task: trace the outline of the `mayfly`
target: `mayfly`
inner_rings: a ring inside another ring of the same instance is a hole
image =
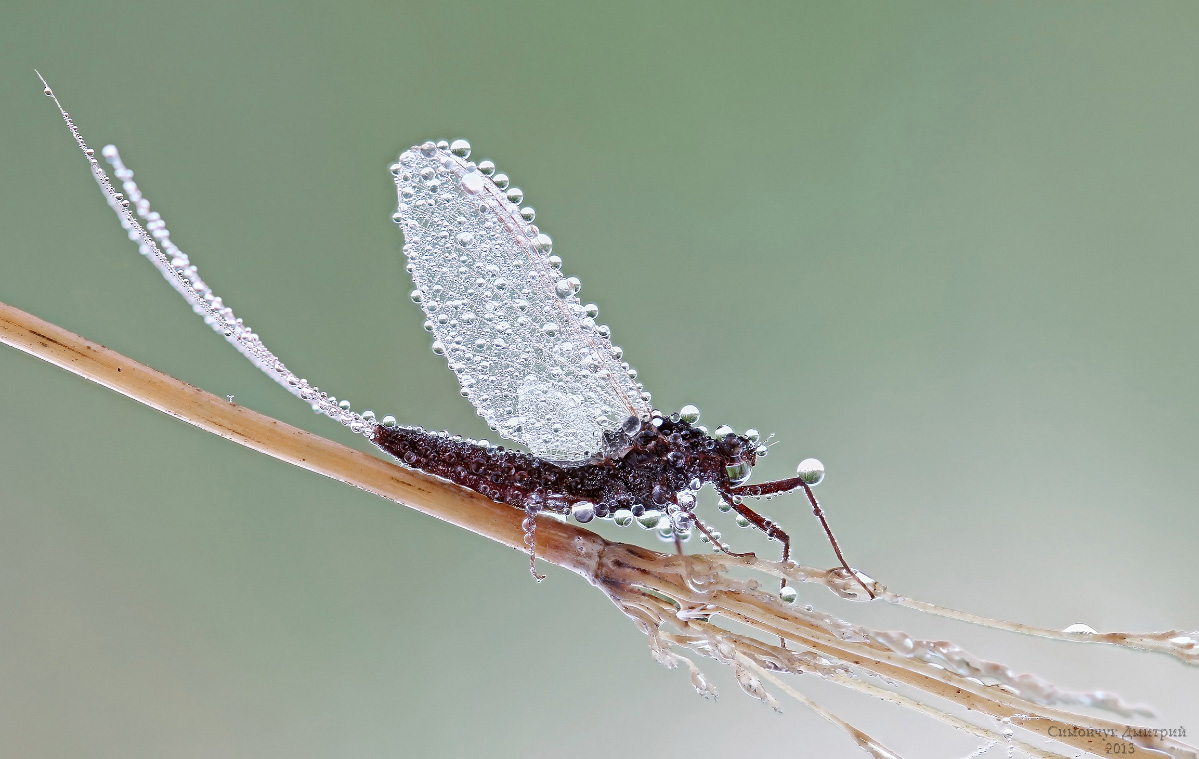
[[[491,161],[470,162],[471,149],[466,140],[427,142],[403,152],[391,167],[399,201],[392,219],[403,233],[405,254],[416,285],[410,296],[426,313],[425,329],[434,334],[433,352],[446,357],[466,396],[493,431],[529,449],[529,454],[445,433],[398,425],[394,418],[359,412],[291,372],[200,277],[197,268],[175,244],[161,216],[149,204],[113,145],[101,150],[124,191],[118,192],[44,78],[45,94],[54,101],[129,237],[212,328],[267,374],[317,411],[361,434],[406,466],[433,474],[525,512],[523,525],[532,574],[536,577],[536,516],[544,511],[585,523],[597,518],[654,528],[678,545],[696,529],[719,550],[732,550],[695,514],[696,492],[709,483],[741,520],[783,544],[783,561],[790,560],[790,538],[778,525],[750,508],[743,500],[802,489],[845,572],[874,597],[866,582],[846,561],[812,489],[823,477],[823,466],[813,458],[802,461],[794,478],[747,485],[752,467],[768,450],[754,430],[741,435],[722,425],[709,434],[693,405],[668,416],[650,406],[651,397],[597,318],[598,308],[579,299],[580,280],[563,275],[550,238],[534,224],[535,212]]]

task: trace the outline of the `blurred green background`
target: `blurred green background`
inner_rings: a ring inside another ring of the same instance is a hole
[[[44,72],[95,148],[113,142],[207,279],[297,372],[360,407],[477,437],[487,434],[423,331],[400,254],[389,165],[400,149],[427,139],[465,137],[512,176],[662,409],[697,403],[706,422],[778,433],[757,479],[787,476],[802,457],[820,456],[830,471],[819,491],[850,560],[901,593],[1034,624],[1140,630],[1199,627],[1195,580],[1197,421],[1199,226],[1199,9],[1192,3],[560,3],[11,3],[0,9],[0,97],[7,180],[0,189],[0,298],[212,392],[353,445],[353,437],[278,390],[198,321],[123,236],[32,70]],[[0,349],[0,755],[41,757],[860,756],[848,739],[796,704],[781,717],[744,695],[716,662],[701,662],[723,691],[715,705],[695,697],[684,674],[655,665],[640,634],[597,592],[559,570],[535,586],[520,555],[430,519],[221,441],[10,349]],[[1110,688],[1199,734],[1199,673],[1167,659],[983,633],[887,608],[845,607],[808,588],[803,600],[878,626],[944,639],[1074,688]],[[906,755],[965,756],[977,742],[901,710],[803,679],[794,684]],[[815,522],[795,497],[765,507],[789,528],[805,563],[834,563]],[[777,552],[708,506],[702,511],[740,547]]]

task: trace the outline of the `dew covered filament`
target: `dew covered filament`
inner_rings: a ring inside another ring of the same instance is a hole
[[[52,98],[89,164],[93,177],[131,240],[138,244],[139,252],[149,260],[213,330],[219,333],[245,357],[290,393],[310,404],[315,411],[329,416],[354,431],[369,435],[373,431],[374,421],[333,403],[329,396],[293,373],[265,346],[260,338],[202,279],[195,264],[171,239],[171,234],[160,214],[152,210],[149,202],[133,178],[133,172],[125,166],[115,145],[106,145],[101,152],[125,192],[118,192],[86,143],[75,124],[47,84],[45,93]]]

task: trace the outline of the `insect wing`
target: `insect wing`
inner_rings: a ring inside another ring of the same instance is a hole
[[[607,328],[595,325],[596,308],[580,303],[578,279],[563,277],[551,252],[551,240],[520,214],[521,191],[507,188],[507,179],[497,174],[499,184],[467,159],[469,148],[457,141],[450,150],[430,142],[404,152],[393,168],[400,202],[394,217],[405,237],[404,251],[417,288],[412,294],[428,317],[425,327],[435,334],[434,352],[445,355],[466,396],[491,427],[506,438],[526,445],[535,456],[562,462],[581,461],[601,451],[604,431],[617,431],[631,416],[646,417],[650,413],[649,398],[620,359],[622,352],[609,341]]]

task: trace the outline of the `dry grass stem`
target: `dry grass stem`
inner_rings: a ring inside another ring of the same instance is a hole
[[[1102,756],[1113,741],[1150,755],[1199,759],[1196,749],[1168,737],[1149,733],[1121,738],[1132,723],[1074,713],[1063,707],[1090,706],[1124,718],[1144,712],[1105,693],[1069,693],[1045,681],[975,657],[948,643],[916,640],[902,633],[871,630],[808,607],[800,608],[780,601],[775,578],[822,584],[843,598],[862,600],[861,586],[843,570],[823,570],[726,555],[665,555],[636,546],[611,542],[585,529],[542,516],[538,521],[537,550],[541,559],[579,574],[600,589],[647,635],[654,657],[668,666],[684,665],[700,694],[715,694],[699,667],[676,651],[687,650],[732,666],[744,691],[778,708],[765,683],[796,698],[838,725],[862,748],[876,757],[896,756],[878,742],[798,693],[777,677],[777,673],[809,674],[892,701],[971,733],[986,741],[976,755],[999,743],[1042,759],[1059,759],[1064,755],[1012,737],[1020,729],[1044,743],[1048,734],[1069,748]],[[275,420],[200,390],[17,309],[0,303],[0,341],[186,422],[263,453],[405,505],[516,549],[523,550],[522,512],[421,472],[406,469]],[[880,600],[963,621],[1040,637],[1111,644],[1137,650],[1167,653],[1191,665],[1199,660],[1199,633],[1064,633],[961,613],[890,593],[875,583]],[[989,717],[993,725],[974,724],[942,708],[941,702]],[[753,637],[719,626],[722,619],[744,624],[759,634]],[[758,572],[766,582],[731,577],[733,570]],[[896,691],[897,686],[915,690],[919,698]]]

